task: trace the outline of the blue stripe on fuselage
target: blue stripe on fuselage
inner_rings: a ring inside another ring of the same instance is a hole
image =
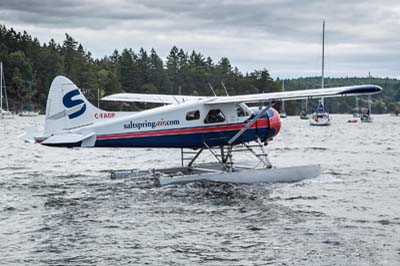
[[[158,147],[181,148],[199,148],[204,146],[203,142],[206,142],[210,146],[215,146],[226,145],[229,139],[231,139],[239,130],[233,130],[231,131],[200,133],[195,133],[159,136],[136,137],[105,139],[97,140],[95,146],[98,147]],[[263,137],[270,137],[274,136],[275,130],[270,128],[250,128],[241,137],[236,140],[234,144],[256,140],[258,136]]]

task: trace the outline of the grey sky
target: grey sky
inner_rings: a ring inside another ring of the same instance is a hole
[[[359,0],[351,1],[331,0],[323,1],[279,0],[262,1],[258,0],[235,1],[227,0],[178,1],[152,0],[63,0],[59,1],[47,0],[34,1],[22,0],[0,0],[0,23],[19,31],[25,30],[30,34],[39,38],[40,42],[47,42],[53,37],[58,43],[63,41],[66,33],[71,35],[96,57],[110,55],[114,49],[131,48],[137,52],[141,46],[148,50],[154,47],[160,56],[165,58],[173,45],[189,51],[196,50],[217,61],[222,57],[228,57],[233,65],[238,67],[243,72],[264,68],[268,69],[273,77],[320,76],[322,20],[326,19],[326,76],[367,76],[369,71],[373,76],[390,77],[400,77],[400,4],[399,0],[363,1]]]

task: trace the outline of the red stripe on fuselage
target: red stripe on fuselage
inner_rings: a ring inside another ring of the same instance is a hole
[[[198,127],[194,128],[174,129],[165,130],[151,131],[144,132],[126,133],[96,136],[96,140],[111,139],[127,138],[136,137],[145,137],[152,136],[171,135],[181,134],[202,133],[206,133],[211,132],[239,130],[244,127],[245,127],[246,123],[241,123],[237,124],[229,125],[224,125],[209,127]],[[256,126],[261,127],[267,127],[268,123],[267,119],[257,119],[257,126],[255,122],[250,128],[256,128]]]

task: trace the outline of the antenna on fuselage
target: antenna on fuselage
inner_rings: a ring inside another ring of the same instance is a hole
[[[229,96],[227,89],[225,86],[223,81],[221,81],[221,83],[225,91],[227,97],[228,96]]]
[[[215,97],[216,95],[216,94],[211,84],[212,83],[208,83],[209,87],[212,91],[214,95]]]

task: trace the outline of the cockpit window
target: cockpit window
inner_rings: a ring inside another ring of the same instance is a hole
[[[241,105],[237,104],[236,107],[237,116],[240,117],[246,117],[250,115],[248,113]]]
[[[190,121],[191,120],[196,120],[200,119],[200,111],[198,110],[194,111],[191,111],[186,114],[186,120]]]
[[[204,123],[208,124],[209,123],[214,123],[223,122],[225,121],[225,117],[221,110],[219,109],[211,109],[208,113],[204,121]]]

